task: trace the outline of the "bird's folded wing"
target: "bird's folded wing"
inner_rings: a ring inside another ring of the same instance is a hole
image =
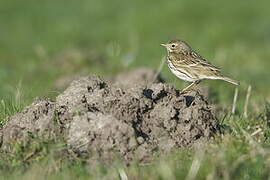
[[[202,57],[195,52],[193,50],[190,54],[191,58],[195,59],[192,61],[195,62],[193,61],[197,62],[193,64],[190,64],[190,66],[195,66],[200,65],[205,66],[211,69],[212,70],[220,72],[220,68],[217,67],[213,65]]]

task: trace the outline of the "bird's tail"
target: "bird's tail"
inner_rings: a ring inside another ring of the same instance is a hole
[[[237,81],[233,79],[223,76],[224,77],[220,77],[220,80],[223,80],[235,85],[240,85],[240,82]]]

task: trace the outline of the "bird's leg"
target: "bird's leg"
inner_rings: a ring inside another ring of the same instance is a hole
[[[189,91],[196,83],[196,81],[193,82],[188,86],[181,91],[181,93],[185,93]]]
[[[202,81],[198,80],[193,82],[192,83],[181,91],[182,94],[187,92],[196,85],[197,85]]]

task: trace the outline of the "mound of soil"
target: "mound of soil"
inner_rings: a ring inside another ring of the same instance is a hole
[[[188,94],[179,94],[179,91],[167,84],[162,83],[159,77],[154,82],[155,72],[143,68],[116,77],[113,83],[108,83],[96,76],[90,76],[82,77],[72,82],[68,88],[61,94],[57,97],[55,102],[48,100],[37,100],[32,104],[26,107],[23,111],[8,118],[7,122],[1,130],[2,148],[7,149],[9,142],[12,141],[26,140],[31,133],[41,137],[55,135],[56,126],[62,137],[64,136],[69,147],[78,154],[90,154],[92,158],[110,159],[116,155],[127,161],[134,159],[142,161],[146,161],[152,158],[155,153],[165,152],[169,152],[174,149],[184,147],[191,146],[197,143],[201,143],[210,138],[219,131],[219,125],[208,104],[204,97],[197,92],[193,91]]]

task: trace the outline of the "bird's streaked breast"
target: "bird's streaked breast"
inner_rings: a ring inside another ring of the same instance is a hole
[[[179,68],[177,69],[169,59],[168,61],[168,66],[172,73],[178,77],[179,78],[186,81],[193,82],[197,79],[194,79],[191,77],[186,73],[180,69]]]

